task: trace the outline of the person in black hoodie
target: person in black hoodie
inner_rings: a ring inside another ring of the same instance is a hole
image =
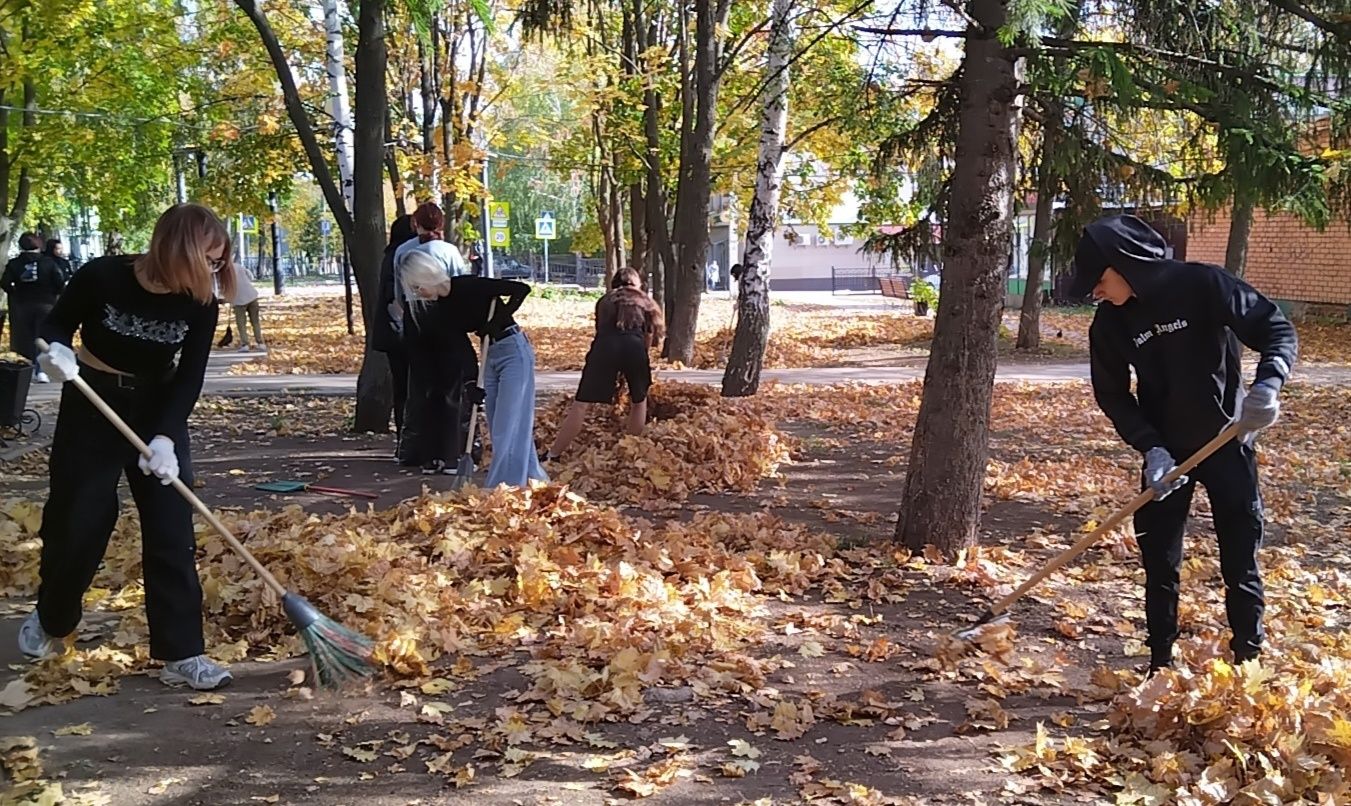
[[[376,315],[372,323],[370,339],[371,348],[386,354],[390,365],[393,385],[393,409],[396,437],[394,454],[397,461],[407,453],[402,443],[407,415],[405,411],[409,388],[409,363],[404,327],[406,306],[396,281],[393,257],[397,247],[416,236],[411,215],[403,215],[396,218],[390,227],[390,237],[382,259]],[[408,464],[417,464],[421,462],[414,458]]]
[[[44,259],[40,252],[43,243],[37,235],[31,232],[22,234],[19,241],[21,252],[9,261],[0,277],[0,288],[8,295],[10,312],[10,350],[33,362],[37,355],[36,341],[39,327],[48,316],[65,286],[65,277],[56,263]],[[34,377],[38,382],[47,382],[48,376],[39,370]]]
[[[1257,560],[1265,526],[1254,451],[1254,435],[1275,422],[1279,413],[1278,393],[1289,376],[1297,351],[1296,331],[1275,304],[1220,266],[1167,259],[1164,238],[1137,216],[1119,215],[1101,219],[1085,228],[1075,255],[1074,298],[1092,294],[1099,304],[1089,332],[1092,384],[1096,400],[1123,439],[1143,455],[1143,484],[1153,490],[1156,498],[1138,511],[1133,522],[1146,574],[1145,599],[1152,672],[1171,664],[1178,631],[1178,605],[1184,529],[1197,480],[1206,486],[1219,543],[1228,621],[1233,634],[1230,646],[1237,663],[1256,658],[1263,644],[1264,593]],[[1236,419],[1243,435],[1215,452],[1186,477],[1166,486],[1162,480],[1176,465],[1175,457],[1188,457]],[[1240,342],[1261,354],[1254,382],[1245,392],[1241,379]],[[1136,392],[1131,391],[1131,369],[1137,378]]]

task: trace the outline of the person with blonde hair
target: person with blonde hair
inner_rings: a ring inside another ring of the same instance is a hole
[[[664,319],[661,309],[643,289],[639,273],[631,268],[621,268],[613,277],[611,290],[597,302],[595,313],[596,332],[587,355],[576,395],[549,451],[545,456],[546,461],[557,460],[584,427],[587,406],[594,404],[614,404],[620,376],[626,380],[631,402],[626,431],[632,435],[640,434],[645,427],[647,410],[646,401],[651,382],[650,350],[664,337]]]
[[[100,566],[119,513],[118,484],[124,473],[140,517],[144,582],[151,657],[164,663],[159,679],[166,684],[211,690],[231,682],[231,673],[204,656],[202,592],[195,564],[195,536],[190,505],[169,486],[175,477],[192,484],[187,420],[200,396],[219,312],[217,297],[233,299],[235,283],[229,234],[223,222],[207,207],[181,203],[168,209],[157,221],[146,254],[106,256],[90,262],[77,272],[39,332],[51,347],[38,361],[53,382],[83,378],[150,446],[150,456],[141,456],[77,388],[63,389],[49,463],[50,487],[41,522],[40,584],[36,609],[22,624],[17,638],[22,654],[36,659],[54,652],[74,634],[82,617],[82,600]],[[82,347],[72,347],[78,331]]]
[[[533,348],[513,316],[530,292],[530,286],[519,281],[468,276],[450,276],[440,262],[416,250],[405,257],[400,274],[410,306],[409,312],[428,350],[440,344],[455,345],[470,332],[488,336],[484,387],[468,386],[467,403],[485,403],[492,454],[486,485],[491,488],[503,484],[525,487],[530,480],[549,480],[538,460],[534,443],[535,359]],[[461,440],[456,450],[465,448]]]

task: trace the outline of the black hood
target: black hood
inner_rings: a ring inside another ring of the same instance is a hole
[[[387,248],[391,250],[411,239],[417,235],[411,215],[403,215],[396,218],[392,223],[390,230],[390,237]]]
[[[1102,218],[1085,228],[1077,248],[1074,263],[1074,276],[1070,291],[1072,298],[1088,297],[1107,267],[1114,268],[1124,277],[1138,296],[1159,279],[1159,270],[1166,260],[1167,243],[1161,235],[1136,215],[1116,215]]]

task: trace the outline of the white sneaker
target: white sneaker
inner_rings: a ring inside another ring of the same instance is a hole
[[[48,375],[44,372],[39,371],[34,374],[34,380],[39,383],[49,383],[50,379]]]
[[[228,670],[212,661],[203,654],[178,661],[166,662],[160,674],[161,682],[169,686],[177,686],[186,685],[198,691],[208,691],[224,687],[232,681],[232,675]]]
[[[246,344],[242,344],[237,348],[237,352],[242,353],[250,352],[250,347]]]
[[[36,608],[23,622],[18,633],[18,645],[22,654],[31,659],[40,659],[57,652],[61,639],[48,635],[42,627]]]

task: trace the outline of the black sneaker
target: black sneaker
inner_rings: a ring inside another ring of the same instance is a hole
[[[447,474],[448,468],[445,462],[440,459],[432,459],[422,466],[421,471],[423,475],[438,475]],[[454,471],[452,467],[449,471],[452,475]]]

